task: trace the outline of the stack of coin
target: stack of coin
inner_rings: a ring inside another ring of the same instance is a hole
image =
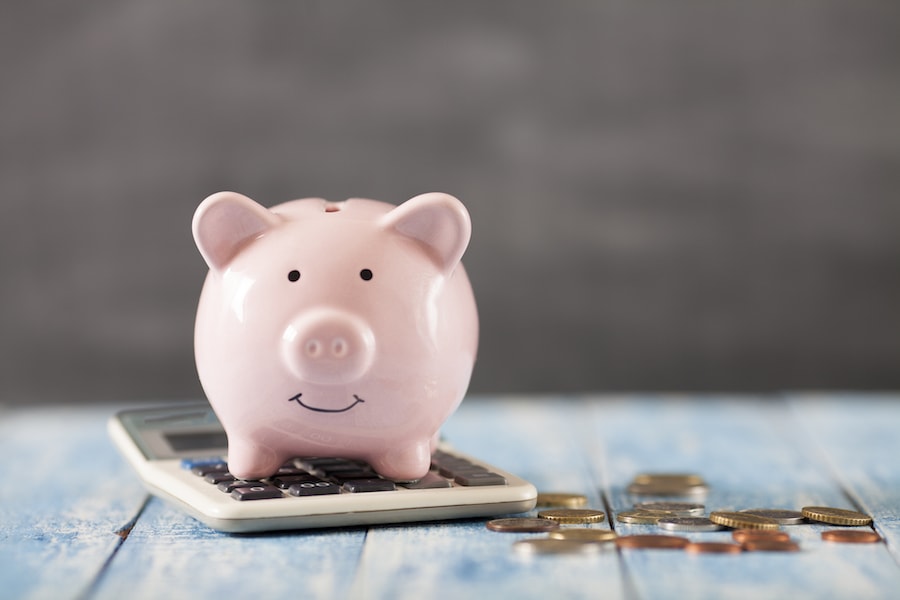
[[[643,473],[634,477],[626,489],[629,494],[646,496],[677,497],[704,495],[709,491],[709,487],[700,475],[688,473]]]

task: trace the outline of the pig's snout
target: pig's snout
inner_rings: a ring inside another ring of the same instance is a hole
[[[358,378],[369,369],[375,353],[375,342],[373,332],[362,319],[350,313],[334,309],[323,308],[307,312],[286,327],[283,337],[283,350],[287,364],[302,379],[317,384],[333,384],[348,383]]]

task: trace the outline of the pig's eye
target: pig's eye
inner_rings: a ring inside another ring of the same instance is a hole
[[[362,270],[361,270],[359,275],[364,281],[368,281],[372,279],[373,277],[373,272],[369,269],[364,269]]]
[[[301,275],[299,271],[297,270],[291,270],[288,274],[288,278],[290,282],[295,282],[299,280]]]

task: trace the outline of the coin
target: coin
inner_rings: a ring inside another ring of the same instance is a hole
[[[682,486],[692,486],[705,485],[705,481],[700,475],[689,473],[642,473],[637,475],[633,478],[633,482],[639,484],[666,484]]]
[[[605,518],[605,512],[592,509],[552,509],[538,512],[538,517],[551,520],[561,524],[573,524],[596,523],[602,522]]]
[[[556,506],[568,508],[575,508],[583,506],[587,503],[587,497],[580,494],[556,492],[539,492],[537,498],[536,506]]]
[[[628,494],[647,496],[674,497],[695,496],[706,494],[709,488],[704,484],[694,484],[688,485],[665,482],[640,483],[636,482],[632,482],[627,488]]]
[[[658,520],[657,525],[663,529],[670,531],[695,532],[708,532],[721,530],[722,526],[705,517],[667,517]]]
[[[520,533],[523,532],[547,532],[559,528],[559,523],[548,519],[522,517],[524,518],[503,518],[490,520],[486,523],[486,527],[492,531]]]
[[[871,517],[859,512],[850,510],[828,507],[812,506],[802,508],[802,514],[808,519],[815,521],[838,525],[851,526],[862,526],[871,524],[873,521]]]
[[[841,529],[837,530],[822,531],[821,538],[826,541],[846,543],[876,543],[881,541],[881,537],[876,532],[867,530],[846,530]]]
[[[580,528],[569,528],[561,529],[549,532],[548,537],[552,539],[568,540],[586,542],[612,542],[617,538],[617,534],[613,531],[604,529]]]
[[[630,535],[628,536],[621,536],[616,539],[616,544],[618,548],[639,549],[681,549],[691,542],[687,538],[681,537],[662,535]]]
[[[790,537],[788,533],[778,530],[741,529],[732,531],[732,536],[734,540],[741,544],[748,541],[790,541]]]
[[[781,525],[793,525],[805,523],[805,518],[802,512],[798,511],[779,509],[744,509],[739,512],[768,518],[776,521]]]
[[[617,521],[629,524],[655,524],[662,518],[664,518],[671,515],[669,513],[640,510],[631,510],[617,513]]]
[[[742,552],[743,548],[737,544],[722,542],[694,542],[687,544],[684,548],[685,551],[691,553],[726,553],[733,554]]]
[[[513,547],[516,552],[530,555],[541,554],[582,554],[595,553],[599,551],[601,547],[599,544],[591,543],[585,543],[580,541],[546,538],[532,539],[520,540],[514,543]]]
[[[754,541],[747,541],[742,544],[743,549],[747,551],[782,552],[793,552],[801,550],[799,545],[792,541],[762,540],[756,540]]]
[[[709,515],[710,520],[717,524],[736,529],[779,529],[778,522],[768,518],[739,512],[719,511],[714,511]]]
[[[640,510],[661,511],[672,514],[674,516],[702,516],[706,510],[704,504],[673,502],[644,502],[634,504],[634,510]]]

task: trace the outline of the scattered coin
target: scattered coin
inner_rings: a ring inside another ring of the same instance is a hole
[[[523,517],[521,518],[503,518],[490,520],[486,523],[486,527],[492,531],[520,533],[531,532],[548,532],[553,530],[559,528],[559,523],[548,519]]]
[[[670,531],[691,532],[708,532],[721,530],[722,526],[705,517],[667,517],[659,519],[657,525],[663,529]]]
[[[687,538],[681,537],[662,535],[630,535],[628,536],[621,536],[616,539],[616,544],[618,548],[639,549],[682,549],[691,542]]]
[[[801,511],[778,509],[744,509],[739,512],[768,518],[776,521],[781,525],[793,525],[805,523],[805,518]]]
[[[616,517],[619,522],[630,524],[656,524],[662,518],[672,516],[668,513],[659,511],[633,510],[628,511],[622,511],[618,513]]]
[[[829,507],[812,506],[802,508],[802,514],[808,519],[815,521],[837,525],[852,526],[863,526],[871,524],[873,521],[871,517],[862,513],[855,511]]]
[[[733,554],[740,553],[744,550],[741,545],[725,542],[694,542],[687,544],[684,548],[685,551],[691,553],[724,553]]]
[[[862,530],[828,530],[821,533],[821,538],[826,541],[846,543],[876,543],[881,541],[881,537],[874,531]]]
[[[587,497],[580,494],[556,492],[540,492],[537,497],[537,506],[545,507],[546,506],[555,506],[569,508],[575,508],[583,506],[587,504]]]
[[[595,553],[599,551],[601,547],[599,544],[570,540],[546,538],[534,539],[519,540],[513,544],[514,550],[520,553],[531,555],[542,554],[582,554]]]
[[[627,488],[628,493],[634,495],[647,496],[674,497],[697,496],[706,494],[709,491],[707,485],[688,485],[674,484],[666,482],[658,483],[640,483],[632,482]]]
[[[740,512],[714,511],[709,516],[710,520],[717,524],[736,529],[778,529],[779,525],[776,520]]]
[[[549,532],[548,537],[554,539],[578,541],[587,543],[592,542],[597,543],[614,541],[619,536],[613,531],[605,529],[581,528],[569,528],[561,529]]]
[[[597,523],[604,521],[606,514],[602,511],[591,509],[551,509],[538,512],[538,517],[551,520],[561,524],[574,524]]]
[[[757,540],[753,541],[747,541],[742,544],[743,549],[747,551],[782,552],[792,552],[799,551],[800,547],[796,542],[790,541],[762,540]]]
[[[633,482],[639,484],[662,483],[684,486],[688,486],[705,485],[705,481],[700,475],[688,473],[642,473],[637,475],[633,478]]]
[[[674,516],[702,516],[706,510],[704,504],[672,502],[644,502],[634,504],[634,510],[664,511],[662,512],[670,513]]]
[[[741,544],[750,541],[790,541],[790,537],[788,533],[778,530],[741,529],[738,529],[732,532],[732,536],[735,541]]]

